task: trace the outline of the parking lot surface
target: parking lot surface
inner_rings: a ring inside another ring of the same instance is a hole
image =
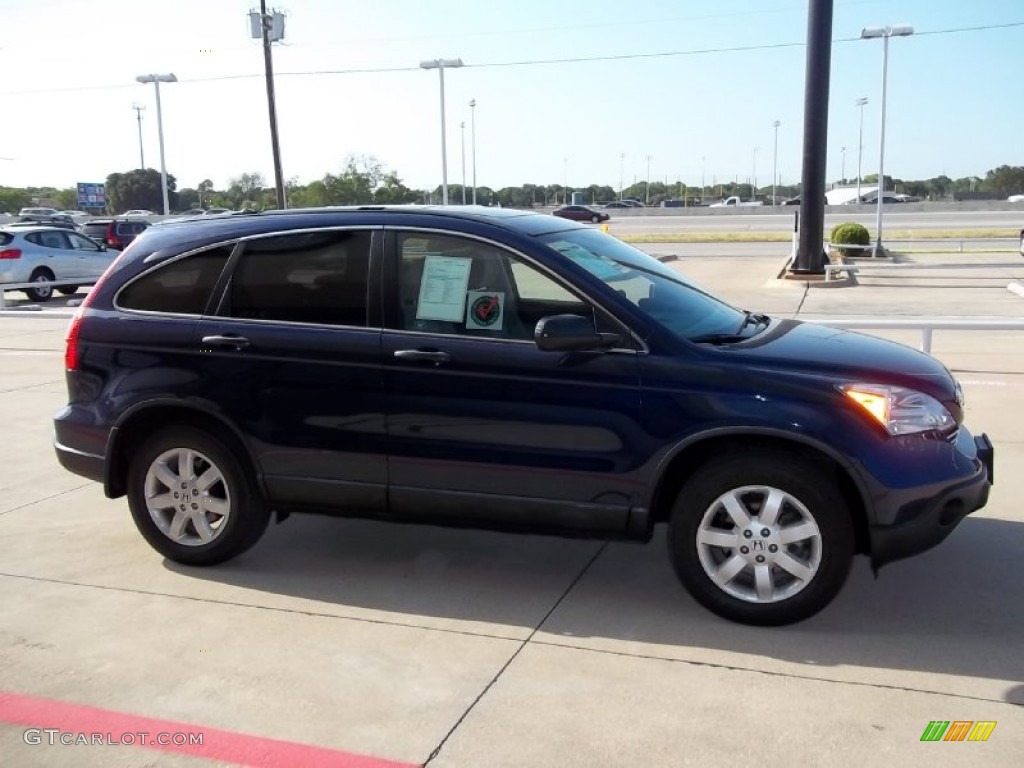
[[[51,416],[65,401],[62,365],[64,318],[0,318],[0,408],[5,448],[0,470],[0,749],[4,766],[394,765],[471,766],[793,765],[1019,765],[1024,749],[1024,578],[1024,516],[1016,483],[1024,458],[1024,332],[937,331],[932,350],[963,381],[971,430],[988,432],[996,447],[995,485],[989,503],[933,551],[883,568],[877,579],[861,557],[840,597],[819,616],[796,626],[769,629],[732,625],[704,611],[682,590],[669,567],[663,529],[646,546],[295,516],[270,531],[250,553],[214,569],[194,569],[164,561],[137,535],[124,500],[107,500],[100,487],[61,470],[53,456]],[[651,251],[681,255],[675,266],[741,307],[787,316],[970,315],[1024,317],[1024,299],[1006,290],[1007,281],[1024,279],[1024,260],[1010,255],[936,254],[908,257],[907,267],[863,269],[855,287],[823,288],[775,280],[782,254],[748,249],[701,256],[697,246],[650,247]],[[202,746],[29,744],[28,727],[111,732],[146,730],[205,734]],[[985,743],[921,743],[921,736],[931,720],[997,722]],[[913,332],[878,333],[915,344]]]

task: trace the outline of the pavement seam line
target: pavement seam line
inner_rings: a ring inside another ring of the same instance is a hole
[[[1020,703],[972,695],[938,691],[889,684],[864,682],[818,677],[719,663],[675,658],[663,656],[595,648],[553,642],[537,639],[534,644],[548,647],[638,659],[658,661],[721,670],[740,672],[815,682],[899,691],[1005,705],[1024,708],[1024,703]]]
[[[427,767],[439,754],[447,742],[482,699],[501,677],[505,671],[531,641],[536,634],[593,565],[608,546],[609,542],[605,540],[542,618],[537,625],[501,667],[483,689],[470,704],[422,764],[423,768]]]
[[[42,382],[35,384],[27,385],[10,389],[0,390],[0,394],[23,391],[39,387],[48,386],[54,384],[59,384],[63,382],[60,380]]]
[[[0,515],[4,515],[16,511],[68,494],[81,489],[95,485],[94,483],[88,482],[43,498],[37,499],[6,510],[0,511]]]
[[[197,597],[147,590],[116,587],[44,577],[10,573],[0,571],[0,578],[6,577],[74,587],[80,587],[100,590],[203,603],[305,616],[315,618],[334,619],[395,627],[453,634],[476,638],[514,642],[519,642],[518,638],[484,633],[438,627],[432,627],[402,622],[312,611],[261,605],[218,599]]]

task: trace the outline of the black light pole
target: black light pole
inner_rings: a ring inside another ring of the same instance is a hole
[[[271,45],[269,34],[271,20],[267,13],[266,6],[266,0],[261,0],[260,5],[261,21],[265,66],[266,85],[268,102],[270,127],[278,208],[282,209],[286,208],[284,181],[281,163],[277,123]]]
[[[809,0],[805,86],[804,135],[800,211],[800,229],[798,245],[791,272],[802,274],[822,274],[824,270],[824,205],[827,153],[828,106],[829,99],[833,0]]]

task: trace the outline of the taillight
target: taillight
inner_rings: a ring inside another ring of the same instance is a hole
[[[116,249],[118,248],[118,243],[116,223],[110,223],[108,227],[105,240],[106,239],[107,245]]]
[[[15,248],[10,248],[8,249],[0,250],[0,260],[4,260],[19,259],[22,254],[22,250]]]
[[[112,262],[92,287],[79,306],[68,327],[66,338],[65,361],[65,367],[69,372],[78,370],[80,361],[79,346],[79,337],[81,328],[85,315],[85,311],[109,275],[114,269],[122,256],[118,255]]]

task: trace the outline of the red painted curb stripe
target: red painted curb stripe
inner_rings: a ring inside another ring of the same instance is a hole
[[[135,746],[259,768],[278,768],[282,766],[315,766],[319,768],[412,768],[412,764],[395,762],[336,750],[190,724],[141,716],[0,690],[0,722],[40,729],[57,729],[69,733],[111,733],[116,740],[120,734],[148,732],[153,743],[139,744]],[[203,733],[203,745],[156,744],[156,734],[161,733]],[[45,734],[43,744],[47,744]]]

